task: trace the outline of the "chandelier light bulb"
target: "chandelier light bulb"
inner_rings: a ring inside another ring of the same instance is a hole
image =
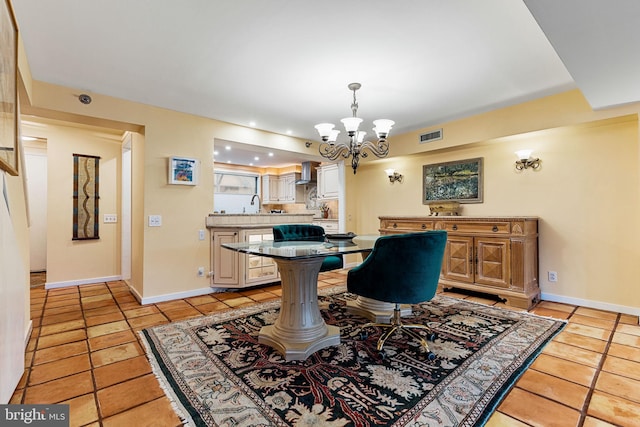
[[[339,134],[340,134],[340,130],[332,129],[334,130],[331,130],[328,138],[328,142],[331,143],[335,143]]]
[[[335,126],[333,124],[329,123],[321,123],[314,126],[317,130],[320,136],[323,141],[327,141],[329,138],[331,134],[331,132]]]
[[[347,117],[349,118],[340,119],[343,124],[349,136],[353,136],[357,131],[361,122],[363,121],[363,119],[355,117]]]
[[[362,131],[358,131],[356,134],[356,140],[358,144],[361,144],[363,142],[367,132]]]

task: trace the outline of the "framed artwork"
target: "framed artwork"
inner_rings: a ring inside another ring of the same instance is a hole
[[[173,156],[169,158],[169,184],[186,185],[196,185],[198,176],[198,165],[199,163],[197,159]]]
[[[0,0],[0,168],[12,175],[18,175],[18,128],[17,87],[17,48],[18,38],[17,25],[10,5],[8,0]]]
[[[77,154],[73,154],[73,240],[80,240],[99,239],[99,161],[101,157]]]
[[[430,204],[435,202],[452,201],[456,201],[460,203],[483,203],[483,158],[474,158],[472,159],[424,165],[423,168],[423,204]]]

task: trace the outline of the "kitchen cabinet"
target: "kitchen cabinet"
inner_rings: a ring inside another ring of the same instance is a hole
[[[213,270],[212,286],[239,288],[274,282],[279,280],[277,267],[272,258],[253,256],[226,249],[221,244],[243,242],[259,242],[273,239],[272,227],[262,229],[240,229],[232,231],[224,230],[212,230],[212,246]]]
[[[213,280],[216,285],[238,285],[239,261],[240,253],[230,250],[226,250],[220,246],[223,244],[239,242],[238,231],[219,230],[211,233],[212,237],[213,251],[212,250],[213,260]]]
[[[312,224],[317,225],[323,227],[325,234],[337,234],[339,231],[339,223],[337,219],[335,220],[328,220],[322,219],[324,220],[314,220]]]
[[[275,261],[271,258],[253,255],[245,255],[241,257],[241,265],[240,269],[244,274],[243,286],[255,285],[265,283],[274,282],[279,280],[278,270]],[[273,240],[273,234],[272,229],[260,229],[256,230],[246,230],[241,232],[241,241],[249,243],[259,243],[265,241]]]
[[[448,234],[439,284],[439,288],[458,288],[493,294],[505,300],[507,304],[522,308],[530,309],[540,300],[540,292],[538,278],[538,219],[534,217],[453,217],[380,217],[380,234],[394,234],[434,230],[446,230]]]
[[[340,190],[339,170],[337,164],[331,164],[318,167],[317,172],[317,177],[318,199],[323,200],[334,199],[338,199]]]
[[[305,203],[304,186],[294,184],[300,177],[300,173],[291,173],[282,175],[262,175],[262,204],[269,204]]]

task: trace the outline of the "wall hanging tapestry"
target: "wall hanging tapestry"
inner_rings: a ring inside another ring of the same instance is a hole
[[[434,202],[455,201],[462,203],[483,203],[483,158],[474,158],[465,160],[423,165],[423,204],[430,204]]]
[[[99,239],[99,158],[101,157],[77,154],[73,154],[73,162],[74,166],[73,175],[73,240]]]
[[[360,328],[368,320],[345,311],[345,303],[357,296],[344,292],[345,286],[319,290],[321,310],[326,323],[341,327],[341,344],[317,351],[306,360],[286,362],[273,348],[257,343],[260,327],[274,322],[278,316],[279,300],[141,330],[140,334],[155,373],[185,424],[201,426],[275,426],[298,425],[348,426],[475,426],[483,424],[509,389],[542,349],[564,326],[565,322],[436,295],[432,302],[414,305],[412,322],[429,324],[438,336],[429,346],[438,358],[428,361],[419,343],[407,339],[406,335],[388,340],[383,358],[375,349],[381,331],[372,329],[367,337],[361,337]]]

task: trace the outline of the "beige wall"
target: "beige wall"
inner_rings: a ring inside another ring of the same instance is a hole
[[[23,121],[22,134],[45,139],[47,143],[47,186],[47,283],[55,285],[64,285],[70,282],[114,278],[120,276],[120,222],[104,224],[102,220],[104,214],[119,214],[120,210],[121,143],[120,134],[113,132],[107,133],[97,129],[74,127],[52,122],[46,123],[30,124]],[[100,156],[99,171],[99,234],[100,238],[95,240],[72,240],[73,208],[73,153]]]
[[[640,297],[636,285],[640,272],[640,220],[638,115],[626,115],[618,118],[521,134],[373,162],[363,162],[355,177],[347,173],[347,228],[360,234],[378,232],[378,215],[429,215],[429,208],[422,204],[422,165],[478,157],[484,157],[484,203],[462,205],[462,215],[532,215],[540,217],[540,280],[543,298],[584,303],[588,305],[640,313]],[[542,159],[542,166],[538,171],[527,170],[519,172],[514,169],[515,150],[529,148]],[[404,175],[403,183],[390,183],[383,171],[391,166]],[[547,282],[548,270],[558,271],[558,283]],[[444,126],[444,136],[448,134],[449,126]]]

